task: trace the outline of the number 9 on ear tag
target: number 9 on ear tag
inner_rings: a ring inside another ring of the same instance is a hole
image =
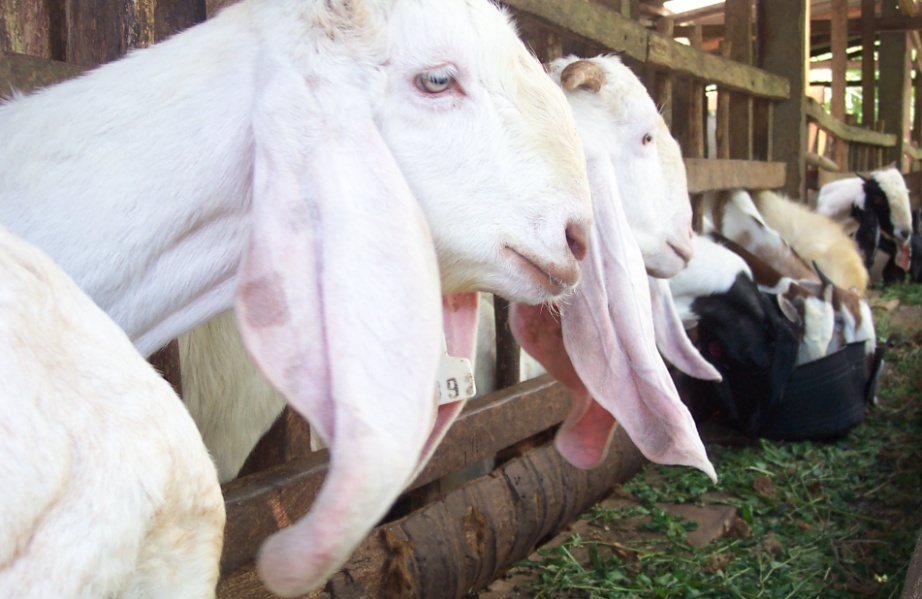
[[[444,354],[438,367],[437,380],[437,388],[440,405],[466,400],[474,396],[476,392],[473,370],[468,359],[450,356],[448,354],[443,335],[443,346]]]

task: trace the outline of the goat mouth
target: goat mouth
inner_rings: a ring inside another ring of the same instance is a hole
[[[691,253],[690,248],[686,248],[677,246],[670,241],[668,241],[667,244],[670,248],[683,262],[686,266],[690,261],[692,257]]]
[[[579,267],[568,268],[541,262],[521,252],[510,246],[504,246],[503,251],[509,255],[517,264],[515,265],[531,280],[538,282],[540,286],[554,295],[559,295],[575,287],[579,279]]]

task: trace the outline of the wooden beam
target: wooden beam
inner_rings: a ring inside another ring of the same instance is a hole
[[[668,127],[672,130],[672,114],[673,92],[674,77],[672,73],[668,71],[660,71],[655,73],[655,92],[653,95],[655,101],[661,112]],[[657,20],[656,27],[657,32],[665,37],[672,39],[674,22],[671,18],[661,18]]]
[[[807,49],[806,30],[808,14],[807,0],[772,0],[757,3],[758,15],[756,21],[758,26],[757,37],[760,50],[759,65],[767,71],[785,78],[790,83],[790,99],[774,104],[771,142],[773,153],[771,158],[786,162],[784,192],[796,200],[805,196],[805,165],[804,156],[807,150],[807,131],[805,115],[806,83],[806,53]]]
[[[547,375],[472,401],[448,432],[430,461],[408,490],[418,488],[456,470],[494,455],[498,451],[560,423],[569,412],[570,398],[564,387]],[[307,513],[319,490],[326,473],[328,451],[324,450],[232,482],[224,487],[227,516],[222,571],[227,572],[252,559],[264,538]]]
[[[782,162],[765,162],[733,160],[695,159],[687,158],[685,163],[688,179],[689,193],[700,193],[712,191],[737,188],[760,189],[774,189],[783,187],[785,183],[785,173],[786,165]]]
[[[738,63],[749,66],[754,63],[753,46],[753,3],[749,0],[726,0],[725,5],[725,20],[727,32],[727,39],[730,43],[730,58]],[[753,98],[747,94],[731,93],[729,97],[729,118],[733,125],[729,132],[729,157],[736,159],[751,160],[753,156]]]
[[[504,4],[545,21],[554,26],[588,39],[613,51],[623,53],[654,68],[669,70],[752,95],[780,100],[790,98],[790,89],[786,79],[761,70],[725,60],[676,42],[672,39],[647,30],[641,25],[602,5],[581,0],[562,0],[551,2],[544,0],[505,0]]]
[[[520,366],[520,347],[512,333],[509,320],[509,302],[495,295],[494,300],[494,320],[496,335],[496,356],[495,389],[502,389],[513,386],[519,382]]]
[[[0,98],[9,98],[13,90],[25,93],[74,77],[86,69],[70,64],[38,57],[4,52],[0,52]]]
[[[792,93],[790,84],[787,79],[757,68],[747,66],[680,44],[651,32],[649,36],[649,52],[646,63],[658,68],[664,68],[692,76],[734,91],[744,92],[754,96],[780,100],[790,98]]]
[[[906,32],[884,33],[880,35],[879,64],[879,113],[884,125],[884,131],[898,136],[896,143],[886,154],[886,161],[896,161],[902,168],[904,153],[904,141],[909,135],[909,102],[911,86],[910,75],[910,46]],[[890,2],[882,2],[881,17],[898,17],[901,13],[899,6]]]
[[[608,456],[599,466],[591,470],[581,470],[567,464],[552,445],[538,447],[498,468],[488,476],[477,479],[446,495],[443,499],[405,517],[378,527],[359,545],[341,571],[333,575],[326,587],[306,596],[311,598],[350,597],[423,597],[427,599],[455,599],[481,590],[513,563],[526,557],[543,539],[559,531],[586,509],[612,492],[613,486],[625,482],[638,472],[646,461],[620,427],[615,433]],[[217,588],[217,599],[267,599],[271,596],[260,583],[251,562],[223,577]]]
[[[625,54],[640,61],[645,60],[647,52],[647,30],[641,25],[602,5],[578,0],[567,0],[551,2],[544,0],[504,0],[502,3],[515,9],[532,15],[578,35],[601,44],[613,51]]]
[[[876,127],[875,111],[876,99],[876,70],[875,47],[876,34],[872,24],[875,17],[875,0],[861,0],[862,17],[860,26],[862,46],[862,125],[868,128]]]
[[[836,137],[849,142],[880,146],[890,148],[897,144],[897,136],[893,134],[882,133],[865,128],[848,125],[834,118],[811,98],[807,98],[806,103],[806,115],[819,126]]]

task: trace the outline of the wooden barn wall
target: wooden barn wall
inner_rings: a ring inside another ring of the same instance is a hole
[[[148,46],[203,20],[206,14],[204,0],[100,0],[91,2],[84,0],[1,0],[0,5],[0,50],[48,58],[85,67],[92,67],[119,57],[131,49]]]

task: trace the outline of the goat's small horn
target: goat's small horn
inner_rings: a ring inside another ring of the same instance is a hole
[[[822,270],[819,266],[816,261],[812,261],[812,266],[824,285],[825,286],[833,285],[833,283],[828,277]]]
[[[577,89],[583,89],[595,92],[599,92],[602,86],[605,82],[605,73],[598,65],[588,60],[578,60],[567,66],[561,73],[561,83],[564,88],[569,91],[573,91]]]

